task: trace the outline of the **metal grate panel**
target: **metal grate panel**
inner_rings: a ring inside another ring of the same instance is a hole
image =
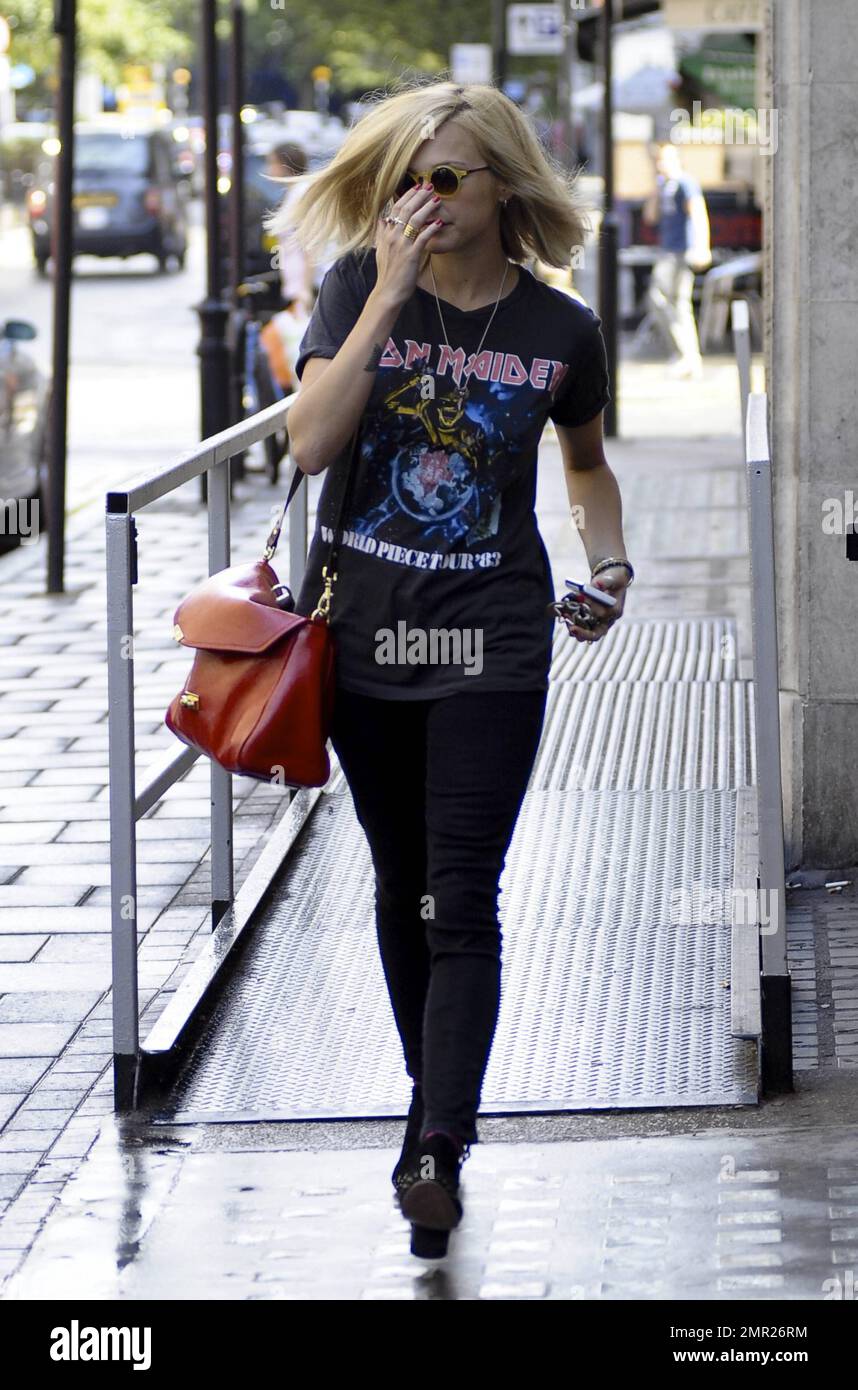
[[[736,796],[728,791],[540,791],[528,792],[503,876],[500,909],[505,942],[501,1016],[483,1090],[482,1113],[757,1103],[756,1046],[729,1035],[729,896]],[[403,1115],[409,1090],[378,957],[373,920],[371,862],[348,795],[324,795],[302,836],[296,860],[285,872],[161,1118],[174,1123],[210,1120],[342,1118]],[[690,914],[677,924],[670,919],[676,893],[692,894]],[[720,893],[723,910],[712,914],[712,899]]]
[[[623,618],[597,644],[577,643],[559,623],[555,626],[551,681],[607,681],[628,680],[667,681],[732,680],[737,676],[738,642],[736,626],[732,620],[724,617],[665,620],[635,620]]]
[[[736,679],[736,631],[731,619],[624,622],[595,647],[577,645],[557,628],[546,726],[502,882],[500,908],[504,939],[503,1007],[483,1091],[483,1112],[745,1103],[757,1102],[757,1045],[731,1037],[729,999],[732,876],[736,788],[754,784],[752,685]],[[328,786],[295,851],[162,1118],[173,1120],[342,1118],[401,1115],[409,1090],[378,956],[373,923],[373,866],[340,773]],[[686,918],[675,917],[671,907],[683,893]]]
[[[715,790],[755,785],[753,690],[750,681],[619,681],[596,684],[587,680],[562,680],[551,683],[542,738],[530,782],[531,789]]]

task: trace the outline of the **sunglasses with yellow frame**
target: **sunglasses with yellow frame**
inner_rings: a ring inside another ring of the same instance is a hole
[[[464,179],[471,173],[489,169],[492,166],[477,166],[470,169],[452,164],[442,163],[429,170],[412,173],[409,169],[401,179],[396,190],[396,196],[401,197],[416,186],[420,181],[431,182],[434,191],[442,198],[449,198],[457,193]]]

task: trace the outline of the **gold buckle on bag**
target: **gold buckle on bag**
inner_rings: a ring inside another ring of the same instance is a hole
[[[330,614],[333,585],[338,577],[336,573],[328,577],[327,566],[323,566],[322,575],[324,582],[324,589],[311,616],[311,620],[322,619],[327,622]]]

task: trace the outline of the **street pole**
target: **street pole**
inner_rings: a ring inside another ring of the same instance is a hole
[[[201,437],[206,438],[225,429],[230,424],[229,391],[229,353],[225,336],[230,305],[222,299],[221,233],[217,184],[218,126],[218,49],[215,31],[217,0],[201,0],[201,57],[200,66],[202,103],[205,137],[204,166],[205,186],[206,258],[206,297],[196,307],[200,320],[201,335],[197,350],[200,359],[201,409]],[[207,479],[205,473],[201,477],[202,500],[207,500]]]
[[[57,126],[60,149],[56,156],[51,249],[54,271],[53,308],[52,373],[49,424],[49,452],[47,492],[48,519],[47,592],[64,593],[64,563],[69,352],[74,138],[74,101],[76,50],[76,0],[55,0],[53,29],[60,41],[59,82],[57,97]]]
[[[506,0],[492,0],[492,30],[493,60],[495,83],[502,91],[507,75],[506,16]]]
[[[574,125],[572,109],[572,73],[577,43],[577,25],[571,17],[571,8],[572,0],[565,0],[563,29],[564,37],[564,46],[560,61],[557,84],[557,105],[561,123],[562,159],[568,169],[572,169],[577,163],[577,154],[574,143]]]
[[[229,55],[229,104],[232,121],[231,154],[231,180],[229,194],[229,257],[232,305],[236,315],[241,306],[238,288],[244,279],[244,146],[241,110],[244,103],[244,19],[243,0],[231,0],[231,43]],[[233,335],[230,339],[231,355],[231,385],[232,419],[236,422],[243,418],[244,368],[242,345]],[[240,454],[232,460],[232,476],[239,479],[244,476],[244,455]]]
[[[603,28],[604,64],[603,164],[604,178],[604,196],[600,246],[600,268],[599,307],[611,386],[612,398],[604,412],[604,435],[610,438],[617,437],[618,296],[617,290],[618,268],[618,221],[615,213],[614,190],[614,166],[612,64],[613,0],[604,0],[602,19]]]

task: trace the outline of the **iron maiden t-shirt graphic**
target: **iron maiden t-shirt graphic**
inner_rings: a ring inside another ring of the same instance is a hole
[[[484,665],[476,683],[484,690],[545,689],[554,623],[545,610],[553,595],[552,577],[534,513],[538,443],[547,417],[570,426],[592,420],[610,399],[605,353],[597,317],[586,306],[543,284],[520,265],[518,283],[500,303],[480,351],[479,346],[494,305],[465,312],[441,300],[450,346],[444,339],[434,295],[418,288],[401,310],[385,345],[361,424],[361,446],[349,515],[345,521],[331,621],[336,642],[338,681],[345,689],[392,698],[429,698],[474,686],[461,668],[451,664],[378,664],[378,631],[406,623],[409,628],[480,631]],[[375,252],[353,252],[336,261],[325,277],[295,365],[299,380],[309,357],[334,357],[353,326],[376,279]],[[348,461],[347,452],[328,467],[298,610],[311,612],[322,588],[321,573]]]
[[[540,393],[553,393],[567,369],[564,363],[537,358],[529,373],[518,355],[494,351],[467,356],[464,349],[407,340],[400,345],[392,335],[380,360],[378,374],[392,372],[403,379],[382,394],[374,413],[373,473],[384,496],[368,515],[353,522],[356,531],[372,534],[389,521],[396,536],[409,529],[402,516],[418,522],[423,540],[436,536],[447,542],[464,540],[467,546],[498,533],[502,492],[521,464],[520,422],[523,403],[514,399],[523,388],[531,388],[529,405],[535,407]],[[463,401],[458,391],[468,383],[470,396]],[[479,382],[486,382],[486,392],[474,390]]]
[[[422,542],[439,541],[441,545],[461,541],[470,544],[496,532],[500,498],[489,468],[480,469],[480,461],[487,456],[488,437],[484,429],[469,418],[462,402],[427,370],[411,372],[384,396],[375,415],[374,446],[367,459],[367,478],[362,490],[365,511],[355,516],[351,525],[358,534],[403,540],[409,532]]]

